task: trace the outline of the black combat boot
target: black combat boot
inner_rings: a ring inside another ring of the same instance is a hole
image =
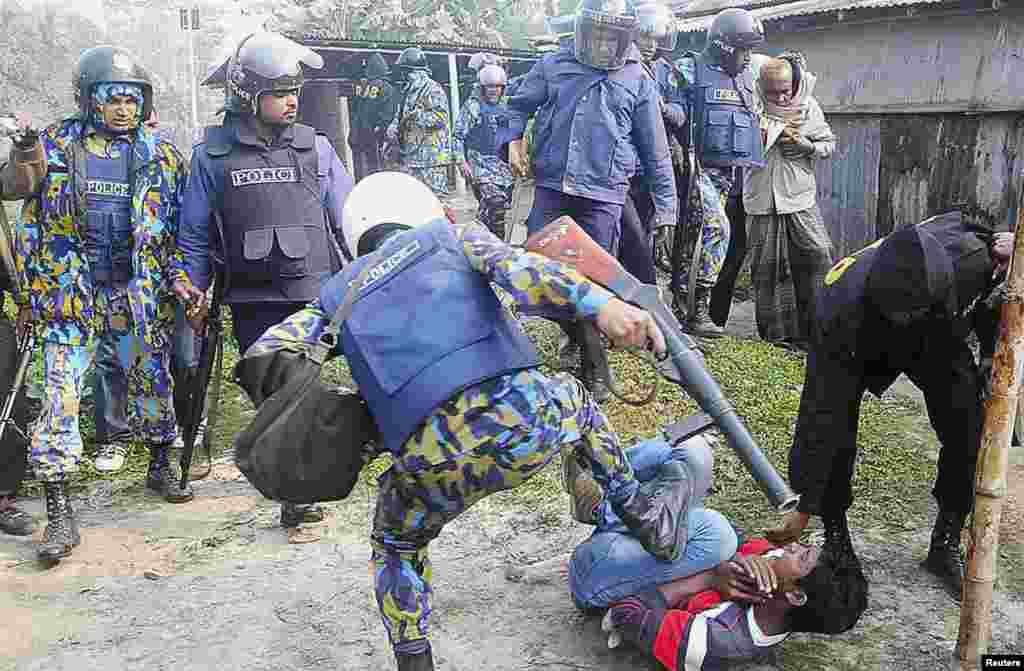
[[[35,524],[30,514],[17,507],[17,498],[12,495],[0,495],[0,531],[8,534],[22,536],[31,535],[35,529]]]
[[[607,351],[596,327],[592,322],[577,322],[579,340],[581,347],[581,358],[578,376],[597,403],[603,403],[611,397],[610,389],[612,378],[612,374],[608,362]]]
[[[150,460],[145,487],[158,493],[168,502],[176,504],[189,502],[195,497],[190,484],[183,489],[180,486],[181,476],[178,464],[171,457],[169,444],[150,446]]]
[[[848,525],[846,512],[837,514],[826,514],[823,519],[825,534],[825,540],[822,551],[829,552],[832,556],[845,558],[848,562],[860,565],[854,549]]]
[[[613,509],[649,553],[662,561],[674,561],[680,556],[686,544],[687,526],[686,516],[693,489],[692,484],[682,465],[671,460],[661,466],[658,474],[654,479],[644,483],[626,503],[613,504]]]
[[[966,514],[940,510],[933,529],[929,551],[923,567],[941,579],[955,599],[960,600],[962,596],[962,585],[964,573],[964,562],[960,550],[961,533],[966,516]]]
[[[685,326],[687,332],[698,337],[711,338],[718,338],[724,336],[724,329],[713,322],[710,317],[709,308],[711,289],[698,287],[695,290],[693,314],[688,316]]]
[[[323,521],[324,517],[323,509],[319,505],[313,504],[296,504],[283,502],[281,509],[281,525],[285,528],[291,528],[296,527],[303,523],[317,523]]]
[[[37,554],[40,560],[50,563],[56,563],[71,554],[74,547],[80,544],[80,535],[71,505],[70,500],[65,491],[63,482],[44,482],[48,522],[41,541],[37,548]]]
[[[398,671],[434,671],[434,667],[431,647],[428,640],[422,639],[421,640],[405,642],[394,648]]]

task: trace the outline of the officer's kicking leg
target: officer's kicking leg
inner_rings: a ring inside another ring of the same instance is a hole
[[[676,487],[674,480],[652,492],[643,493],[604,415],[575,378],[562,374],[550,380],[533,369],[518,373],[510,385],[502,378],[477,386],[441,408],[403,448],[404,453],[381,478],[372,540],[376,598],[401,671],[433,669],[428,635],[433,587],[427,545],[447,523],[487,495],[516,487],[546,466],[564,447],[573,445],[606,495],[609,505],[648,551],[664,559],[675,559],[680,549],[678,533],[685,533],[685,527],[674,523],[692,488]],[[474,413],[469,421],[465,411],[472,406]],[[436,459],[445,454],[460,455],[452,458]]]

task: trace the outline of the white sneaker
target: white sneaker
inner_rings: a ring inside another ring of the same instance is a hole
[[[96,470],[102,472],[116,472],[120,470],[124,467],[130,447],[128,445],[117,443],[106,443],[99,446],[94,464]]]

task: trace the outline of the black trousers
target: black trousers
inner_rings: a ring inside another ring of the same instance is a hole
[[[244,355],[245,351],[271,327],[279,323],[305,306],[305,302],[264,302],[260,303],[240,303],[230,304],[233,332],[239,347],[239,352]]]
[[[642,282],[653,285],[657,282],[650,240],[647,227],[654,210],[653,202],[648,191],[636,191],[631,189],[626,198],[622,211],[618,258],[624,269]]]
[[[0,496],[12,495],[16,493],[26,473],[29,442],[15,431],[13,427],[8,426],[0,443]],[[14,323],[0,310],[0,405],[10,391],[18,363],[17,340]],[[25,432],[31,415],[24,384],[14,405],[13,418],[18,426]]]
[[[818,516],[843,513],[852,505],[851,485],[857,449],[857,429],[861,398],[879,370],[813,345],[808,355],[805,379],[789,463],[789,475],[792,488],[801,495],[800,510]],[[905,373],[924,393],[929,418],[941,444],[937,478],[932,492],[941,509],[965,514],[972,508],[975,471],[983,424],[982,394],[983,382],[971,351],[962,339],[929,335],[927,356],[899,364],[887,361],[882,374],[892,380],[899,371]]]
[[[731,235],[726,257],[721,271],[711,293],[709,315],[714,323],[722,327],[726,325],[731,308],[736,282],[747,254],[746,214],[743,205],[742,190],[738,190],[729,196],[726,207],[726,214],[730,224]]]
[[[353,152],[353,177],[356,182],[376,172],[384,170],[377,145],[360,145],[352,148]]]

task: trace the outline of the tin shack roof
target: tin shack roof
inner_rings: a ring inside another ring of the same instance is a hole
[[[494,45],[351,39],[323,39],[288,33],[289,37],[311,48],[324,58],[324,67],[319,70],[307,70],[308,78],[317,81],[349,81],[362,78],[365,59],[368,54],[377,52],[381,54],[389,66],[393,65],[402,51],[410,47],[418,47],[424,51],[431,68],[433,78],[441,83],[447,83],[449,75],[448,54],[455,54],[459,72],[468,73],[468,61],[473,54],[484,52],[498,54],[504,61],[504,66],[511,77],[525,72],[544,54],[540,51],[499,47]],[[203,86],[223,86],[227,64],[226,60],[212,70],[202,82]]]
[[[758,18],[765,22],[780,20],[788,17],[878,9],[883,9],[915,5],[932,5],[955,2],[956,0],[778,0],[766,2],[762,0],[676,0],[673,4],[673,9],[680,18],[679,32],[688,33],[699,32],[707,30],[716,14],[724,9],[735,7],[748,9]]]

